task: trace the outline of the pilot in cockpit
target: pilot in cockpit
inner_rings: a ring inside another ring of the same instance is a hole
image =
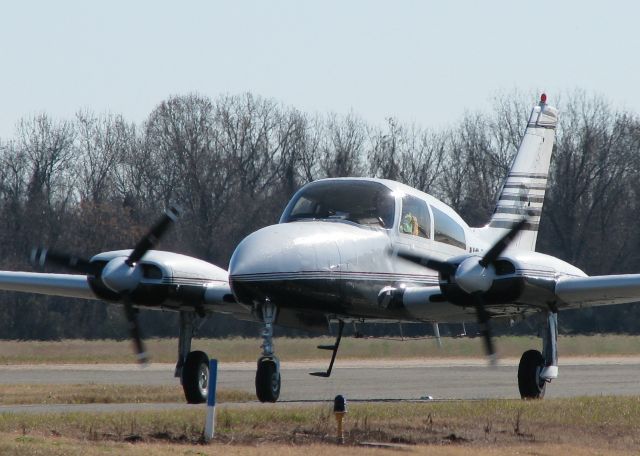
[[[400,229],[402,233],[409,234],[416,236],[418,236],[419,232],[419,226],[418,222],[417,217],[409,212],[407,212],[403,217],[402,221],[401,219]]]

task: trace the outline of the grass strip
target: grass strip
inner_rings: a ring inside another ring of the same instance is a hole
[[[55,437],[14,436],[0,433],[0,454],[7,456],[37,455],[42,456],[100,456],[104,455],[149,456],[174,456],[178,455],[201,456],[207,455],[244,456],[289,456],[293,455],[316,456],[327,456],[328,452],[337,453],[343,456],[360,456],[364,454],[376,456],[420,455],[431,456],[468,456],[472,451],[474,455],[509,456],[520,454],[527,455],[550,455],[595,456],[616,456],[629,455],[630,451],[609,449],[604,450],[587,446],[582,444],[570,445],[549,444],[538,442],[530,443],[474,445],[422,445],[410,447],[405,446],[389,449],[366,446],[343,446],[339,448],[330,444],[314,444],[299,446],[283,444],[235,445],[213,442],[207,445],[195,444],[138,443],[133,444],[114,442],[96,442]]]
[[[98,384],[77,384],[73,385],[63,384],[0,384],[0,405],[39,404],[79,404],[102,403],[161,403],[184,402],[184,394],[180,385],[165,386],[161,385],[120,385]],[[219,389],[216,393],[217,401],[221,403],[245,401],[254,399],[253,395],[244,391],[225,389]]]
[[[129,341],[101,340],[64,340],[60,341],[0,341],[0,364],[77,363],[136,363]],[[434,340],[417,339],[399,340],[345,338],[341,343],[340,359],[456,358],[484,358],[483,347],[480,338],[443,338],[443,348],[438,348]],[[595,335],[591,336],[560,336],[558,342],[562,356],[595,356],[640,355],[640,336],[620,335]],[[194,339],[193,350],[202,350],[222,362],[253,361],[257,358],[261,341],[256,338],[236,338],[222,339]],[[275,347],[281,360],[326,360],[326,353],[316,349],[316,345],[331,344],[335,340],[327,337],[315,338],[275,338]],[[533,348],[541,349],[541,341],[538,337],[518,336],[503,336],[495,339],[500,356],[519,358],[524,351]],[[146,343],[153,362],[174,363],[176,354],[177,339],[149,339]]]
[[[351,404],[345,426],[348,446],[355,446],[362,442],[377,442],[407,445],[434,445],[471,446],[537,444],[578,446],[597,449],[601,452],[630,451],[640,447],[640,396],[620,397],[616,396],[545,400],[541,401],[500,400],[412,403]],[[186,410],[116,413],[0,414],[0,434],[26,438],[56,437],[94,442],[195,445],[201,442],[205,410],[200,408]],[[285,445],[294,446],[334,443],[335,422],[330,404],[320,406],[292,407],[253,405],[238,407],[220,407],[217,414],[216,439],[217,444],[250,445]]]

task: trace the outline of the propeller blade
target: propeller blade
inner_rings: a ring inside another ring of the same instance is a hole
[[[45,248],[33,248],[30,259],[33,265],[43,267],[47,263],[52,263],[80,273],[95,275],[96,271],[95,265],[93,265],[90,261],[83,258]]]
[[[485,307],[481,293],[474,293],[473,296],[478,322],[480,329],[480,334],[482,335],[485,347],[485,351],[490,361],[491,366],[496,364],[497,358],[490,325],[490,316]]]
[[[137,311],[133,306],[128,295],[124,295],[124,305],[125,313],[129,326],[130,337],[131,337],[136,355],[139,363],[145,365],[148,363],[148,356],[145,348],[137,318]]]
[[[513,240],[516,236],[524,227],[528,219],[525,217],[512,227],[509,232],[505,234],[502,238],[495,243],[483,257],[479,262],[480,265],[486,268],[490,264],[494,263],[497,259]]]
[[[166,232],[172,223],[176,221],[179,215],[178,210],[174,207],[169,207],[162,216],[151,229],[138,243],[126,261],[127,264],[131,267],[141,259],[146,253],[150,249],[155,246]]]
[[[434,259],[422,256],[415,255],[414,253],[410,253],[401,251],[396,252],[399,257],[412,262],[436,271],[444,275],[450,275],[455,274],[456,269],[457,265],[444,261]]]
[[[137,310],[132,305],[130,292],[137,287],[142,275],[141,268],[132,268],[151,248],[157,244],[173,222],[177,220],[179,213],[175,207],[170,207],[143,238],[137,244],[127,259],[123,261],[121,257],[112,258],[102,269],[88,260],[61,252],[40,248],[34,248],[31,253],[31,261],[34,266],[43,266],[48,262],[79,272],[96,276],[103,271],[102,282],[105,287],[115,292],[117,296],[122,298],[130,335],[138,361],[142,364],[148,363],[148,358],[137,317]]]

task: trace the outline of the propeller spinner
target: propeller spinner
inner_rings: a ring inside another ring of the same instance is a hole
[[[107,288],[121,296],[135,352],[140,363],[146,364],[148,359],[137,318],[137,309],[132,306],[131,294],[137,287],[143,276],[139,263],[146,253],[155,246],[166,233],[173,222],[177,221],[179,213],[176,208],[170,207],[138,243],[126,259],[121,257],[114,258],[107,263],[102,270],[100,276],[102,282]],[[89,260],[61,252],[42,248],[36,248],[32,250],[31,259],[32,264],[42,267],[48,262],[81,273],[94,276],[99,273],[98,266]]]

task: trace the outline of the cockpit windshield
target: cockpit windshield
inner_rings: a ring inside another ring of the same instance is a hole
[[[281,222],[290,222],[302,220],[347,220],[358,224],[381,227],[390,229],[393,224],[395,209],[395,200],[389,188],[377,182],[358,180],[329,180],[315,182],[304,187],[296,194],[285,210]]]

